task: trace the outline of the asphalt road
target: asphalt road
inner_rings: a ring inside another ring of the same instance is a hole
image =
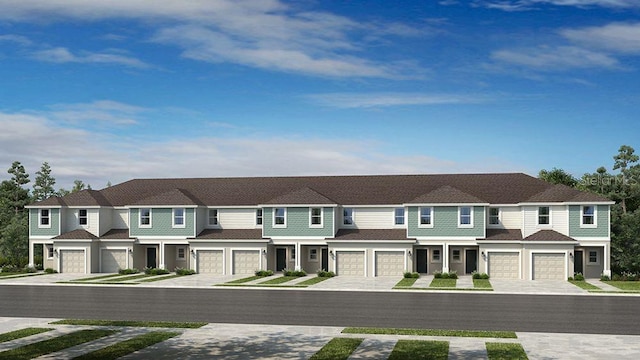
[[[30,286],[0,285],[0,316],[17,317],[74,318],[174,321],[196,321],[228,323],[336,326],[396,327],[411,328],[487,330],[508,330],[513,331],[640,335],[640,297],[593,296],[509,295],[504,294],[385,292],[352,292],[245,289],[198,289],[67,286]]]

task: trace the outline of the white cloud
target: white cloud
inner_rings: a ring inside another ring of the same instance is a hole
[[[537,9],[537,5],[571,6],[583,8],[596,7],[612,8],[616,9],[635,8],[640,8],[640,3],[636,0],[477,0],[472,3],[475,6],[479,6],[511,12],[516,11],[525,11]]]
[[[640,23],[613,23],[603,26],[591,27],[572,29],[567,29],[560,31],[560,34],[567,39],[587,47],[603,49],[619,53],[626,53],[635,54],[640,53]]]
[[[340,108],[376,108],[398,106],[460,104],[480,103],[489,100],[488,96],[468,95],[441,94],[405,93],[371,93],[367,94],[347,93],[330,93],[328,94],[319,94],[309,95],[306,97],[314,102],[324,106]]]
[[[616,59],[606,54],[589,50],[574,46],[539,46],[541,47],[517,49],[507,49],[495,51],[491,55],[493,59],[515,65],[533,68],[544,71],[551,71],[565,70],[571,68],[620,68],[619,63]]]
[[[23,46],[28,46],[32,44],[31,40],[25,36],[9,34],[4,34],[6,35],[0,35],[0,42],[11,42],[16,43]]]
[[[149,109],[108,100],[102,100],[89,103],[65,104],[59,104],[51,106],[51,111],[45,114],[55,120],[73,123],[86,122],[84,121],[101,122],[113,125],[129,125],[136,124],[138,115],[145,112],[149,111]]]
[[[83,52],[77,56],[66,48],[60,47],[55,48],[35,51],[32,53],[32,57],[41,61],[60,63],[91,63],[114,64],[124,65],[129,67],[140,68],[147,68],[149,65],[136,58],[110,53],[101,53]]]

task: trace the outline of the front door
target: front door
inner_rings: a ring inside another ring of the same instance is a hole
[[[325,271],[328,271],[328,249],[326,248],[322,248],[321,251],[321,269]]]
[[[473,249],[467,249],[466,252],[466,263],[465,272],[466,274],[470,274],[476,271],[477,271],[477,262],[478,264],[477,250]]]
[[[415,249],[416,257],[416,271],[419,273],[428,273],[427,258],[428,260],[427,253],[428,253],[427,249],[417,249],[416,251]]]
[[[576,273],[580,273],[584,275],[583,260],[583,251],[581,250],[579,251],[575,251],[574,262],[574,276],[575,274]]]
[[[157,249],[154,247],[147,247],[146,250],[146,257],[147,261],[146,262],[146,266],[149,268],[157,268]]]
[[[277,248],[276,251],[276,271],[281,271],[287,268],[286,249],[287,248]]]

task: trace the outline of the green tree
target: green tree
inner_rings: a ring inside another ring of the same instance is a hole
[[[553,184],[560,184],[572,187],[576,186],[578,182],[576,178],[575,178],[570,174],[566,172],[562,169],[556,168],[555,167],[551,170],[547,170],[543,169],[539,171],[538,178]]]
[[[72,193],[78,192],[83,190],[87,187],[86,186],[83,181],[77,179],[75,180],[74,181],[74,185],[71,191],[71,193]]]
[[[640,168],[636,165],[631,165],[637,163],[640,157],[634,153],[635,151],[633,147],[626,145],[622,145],[619,149],[618,154],[613,157],[614,161],[613,171],[614,170],[620,169],[620,176],[621,176],[619,197],[623,213],[627,214],[627,200],[638,195],[638,179],[636,176],[640,174]]]
[[[48,198],[56,194],[54,187],[56,182],[55,178],[51,174],[51,169],[48,163],[44,162],[42,165],[40,170],[36,172],[36,176],[33,187],[33,191],[32,196],[35,201],[40,201]]]
[[[28,217],[24,214],[18,214],[12,218],[8,224],[0,231],[0,252],[5,259],[7,259],[10,264],[20,267],[25,266],[28,262]]]
[[[0,203],[4,209],[11,209],[15,215],[23,211],[25,206],[31,201],[28,189],[24,189],[22,186],[29,183],[29,176],[20,162],[15,161],[7,172],[13,176],[10,180],[4,180],[0,186]]]

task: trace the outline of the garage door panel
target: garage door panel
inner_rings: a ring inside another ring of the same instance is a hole
[[[127,249],[102,249],[101,254],[102,258],[101,263],[101,272],[106,273],[117,273],[121,269],[125,269],[127,266]]]
[[[500,252],[489,252],[488,267],[488,272],[491,278],[498,279],[519,279],[520,258],[518,253]]]
[[[260,269],[260,250],[234,250],[233,253],[233,274],[253,274],[255,271]]]
[[[561,253],[533,253],[533,280],[565,280],[565,269],[566,263],[565,254]]]
[[[337,275],[346,276],[364,276],[365,271],[364,252],[362,251],[351,252],[345,251],[338,251],[336,257],[336,265]]]
[[[197,253],[197,259],[198,273],[219,274],[223,274],[223,250],[199,250]]]
[[[85,273],[85,250],[60,250],[60,273]]]
[[[377,251],[376,254],[376,276],[402,276],[404,271],[404,252],[400,251]]]

